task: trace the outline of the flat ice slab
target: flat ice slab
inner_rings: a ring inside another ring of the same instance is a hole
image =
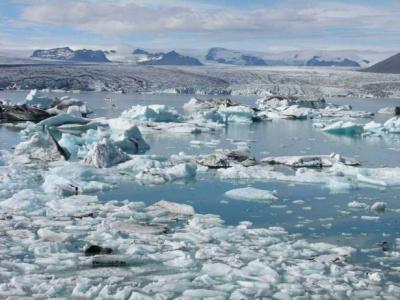
[[[236,199],[234,200],[256,201],[266,201],[277,200],[278,198],[275,194],[275,193],[267,190],[259,189],[251,187],[247,187],[245,188],[240,188],[231,190],[226,192],[225,195],[229,198]]]

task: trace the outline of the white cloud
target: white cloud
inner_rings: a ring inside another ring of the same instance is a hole
[[[218,6],[196,5],[189,1],[164,1],[141,1],[117,0],[113,1],[105,0],[101,1],[85,0],[37,0],[28,2],[22,13],[22,20],[34,23],[68,26],[80,30],[105,35],[143,34],[173,32],[252,32],[261,36],[278,35],[283,33],[297,35],[325,34],[329,30],[348,29],[350,33],[359,30],[379,30],[384,31],[393,30],[398,31],[400,20],[398,16],[400,11],[398,6],[384,7],[328,2],[302,0],[285,2],[277,6],[270,5],[237,9]]]

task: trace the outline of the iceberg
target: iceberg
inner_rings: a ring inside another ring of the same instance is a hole
[[[383,126],[383,130],[389,133],[396,133],[396,134],[400,133],[400,117],[398,117],[396,116],[386,121]]]
[[[164,209],[168,211],[169,213],[179,215],[192,216],[196,213],[195,212],[192,206],[184,204],[180,204],[163,200],[157,202],[148,208],[148,209],[152,210],[157,209]]]
[[[25,102],[28,106],[35,107],[41,109],[47,109],[51,107],[54,101],[54,99],[46,97],[39,95],[37,90],[35,89],[34,89],[30,91],[26,97],[26,102]]]
[[[341,120],[328,125],[326,125],[323,129],[322,127],[322,131],[333,134],[342,135],[346,135],[350,136],[359,135],[363,133],[364,129],[363,125],[350,121],[343,121]]]
[[[15,155],[28,157],[30,159],[45,161],[54,161],[67,159],[63,153],[54,139],[49,133],[45,134],[46,133],[37,132],[32,134],[29,139],[20,143],[16,145],[14,152]]]
[[[288,98],[276,96],[268,97],[261,98],[256,101],[257,106],[261,114],[271,118],[302,119],[323,117],[338,118],[370,118],[374,114],[366,111],[353,111],[350,105],[336,105],[331,103],[327,103],[324,99],[312,100],[302,100],[295,98]]]
[[[197,165],[188,163],[183,163],[171,167],[157,168],[152,168],[146,169],[138,173],[135,177],[135,179],[144,184],[164,184],[168,182],[172,182],[176,181],[193,179],[196,175]]]
[[[238,106],[222,107],[218,108],[217,113],[221,116],[224,123],[252,123],[256,118],[256,116],[255,111],[251,108],[246,106],[240,105],[236,105]]]
[[[145,106],[137,105],[131,107],[131,109],[122,112],[121,117],[132,120],[142,121],[159,122],[178,122],[182,120],[182,116],[173,108],[170,108],[165,105],[151,105]]]
[[[234,200],[256,201],[266,201],[277,200],[278,198],[275,194],[275,193],[267,190],[252,188],[254,187],[247,187],[245,188],[240,188],[231,190],[226,192],[225,195],[229,198],[236,199]]]
[[[219,123],[251,123],[260,120],[260,117],[256,114],[256,110],[250,107],[234,102],[229,99],[212,99],[203,101],[195,98],[193,98],[183,105],[184,110],[189,113],[192,119],[200,121],[203,120]]]
[[[91,148],[85,157],[84,160],[85,163],[92,165],[98,168],[108,168],[130,159],[130,157],[117,146],[108,139],[105,138],[99,142],[95,143]]]
[[[329,155],[317,155],[295,156],[268,157],[261,160],[263,162],[274,165],[275,164],[280,164],[285,165],[296,168],[311,167],[321,168],[322,167],[332,167],[334,164],[339,162],[351,166],[356,166],[360,165],[360,162],[354,159],[344,157],[339,154],[333,153]]]

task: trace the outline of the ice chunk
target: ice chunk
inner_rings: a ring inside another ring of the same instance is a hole
[[[36,124],[35,128],[54,127],[55,127],[66,124],[86,124],[90,122],[90,120],[79,116],[74,116],[76,115],[66,113],[62,113],[62,114],[48,118]]]
[[[94,145],[89,151],[85,157],[84,160],[85,163],[90,164],[98,168],[107,168],[113,166],[130,159],[130,157],[125,153],[117,146],[112,143],[109,139],[104,139],[99,142],[94,144]]]
[[[396,115],[400,114],[400,107],[386,107],[382,108],[378,110],[378,114],[387,114]]]
[[[152,168],[144,170],[137,174],[135,178],[142,183],[147,184],[163,184],[167,182],[171,182],[181,180],[188,180],[192,179],[196,176],[196,172],[197,168],[195,164],[189,163],[183,163],[171,167],[159,168]]]
[[[36,89],[32,89],[26,97],[26,104],[28,104],[30,106],[36,107],[42,109],[47,109],[51,107],[54,100],[51,98],[46,97],[39,95],[37,90]]]
[[[170,108],[165,105],[151,105],[147,106],[135,105],[137,106],[132,106],[132,108],[128,110],[122,111],[121,117],[133,120],[143,121],[160,122],[178,122],[182,120],[182,116],[173,108]]]
[[[220,114],[224,123],[252,123],[253,121],[256,117],[255,111],[251,108],[246,106],[240,105],[235,106],[225,107],[221,107],[217,110],[218,114]]]
[[[378,123],[374,121],[372,121],[364,125],[364,130],[365,134],[377,134],[379,135],[383,133],[383,129],[382,124]]]
[[[361,165],[359,161],[349,158],[344,157],[339,154],[333,153],[329,155],[317,155],[295,156],[268,157],[263,159],[262,158],[262,162],[266,162],[270,164],[281,164],[289,166],[298,168],[299,167],[332,167],[334,164],[339,162],[346,165],[355,166]]]
[[[190,112],[203,111],[210,110],[216,107],[214,106],[216,105],[211,105],[213,104],[209,101],[204,101],[196,98],[192,98],[186,103],[184,103],[183,108],[186,111]]]
[[[355,209],[368,209],[369,207],[369,205],[368,204],[357,201],[351,201],[353,202],[349,202],[347,206],[350,208]]]
[[[94,212],[98,209],[99,205],[98,201],[97,196],[92,196],[76,195],[78,196],[73,196],[60,199],[54,199],[50,201],[46,202],[46,205],[50,211],[50,215],[51,214],[62,216],[71,216],[78,217],[83,215],[87,215]]]
[[[41,207],[43,202],[49,200],[47,196],[42,193],[37,192],[31,189],[25,189],[17,192],[9,198],[5,200],[0,200],[0,207],[4,209],[21,210],[28,210],[32,211]]]
[[[51,137],[49,133],[45,134],[46,133],[36,132],[27,140],[20,143],[16,145],[14,153],[17,155],[25,155],[32,159],[36,159],[44,161],[52,161],[61,160],[65,159],[65,157],[54,139]]]
[[[163,200],[161,200],[149,207],[149,209],[160,208],[164,209],[173,214],[192,216],[196,213],[195,212],[192,206],[184,204],[180,204]]]
[[[70,239],[71,237],[71,235],[70,234],[62,233],[63,232],[58,233],[51,230],[47,228],[42,228],[38,230],[38,236],[43,240],[53,242],[64,242]]]
[[[142,153],[150,149],[150,147],[145,141],[142,136],[141,132],[139,130],[137,126],[133,126],[121,132],[115,132],[111,136],[112,140],[114,141],[115,145],[122,149],[124,151],[131,154]]]
[[[334,134],[341,135],[347,135],[351,136],[356,135],[360,135],[364,130],[363,125],[350,121],[337,121],[323,128],[322,127],[322,131]]]
[[[385,211],[386,209],[386,203],[384,202],[374,202],[376,203],[372,204],[370,209],[373,211],[381,213]]]
[[[248,187],[244,188],[240,188],[231,190],[226,192],[225,195],[230,198],[238,200],[255,201],[266,201],[277,200],[278,198],[275,194],[275,193],[267,190],[252,188],[254,187]]]
[[[385,122],[383,126],[383,130],[388,132],[389,133],[400,133],[400,117],[393,117]]]

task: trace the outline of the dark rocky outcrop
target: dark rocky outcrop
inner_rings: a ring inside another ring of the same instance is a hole
[[[0,122],[12,122],[27,121],[38,122],[48,118],[52,115],[45,111],[37,108],[31,107],[25,104],[21,105],[5,105],[0,102]]]
[[[111,248],[103,247],[96,245],[91,245],[87,248],[86,248],[84,252],[86,256],[102,255],[107,254],[112,254],[113,252],[113,250]]]
[[[400,74],[400,53],[397,54],[386,59],[368,68],[361,70],[365,72],[379,73]]]

